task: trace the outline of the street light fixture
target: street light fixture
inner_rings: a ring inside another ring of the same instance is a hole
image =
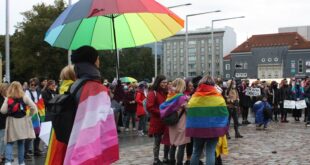
[[[157,76],[157,58],[158,54],[157,49],[157,42],[153,43],[155,44],[154,46],[155,52],[154,50],[155,65],[154,63],[155,67],[155,79]],[[186,4],[181,4],[173,6],[168,7],[166,7],[170,9],[180,7],[189,6],[193,4],[190,3],[184,3]]]
[[[68,65],[71,65],[71,59],[72,51],[70,50],[68,50]],[[72,0],[69,0],[68,3],[69,6],[71,6],[72,2]]]
[[[221,12],[221,10],[214,10],[216,11],[211,11],[199,13],[192,14],[186,15],[186,27],[185,38],[186,42],[185,46],[186,44],[185,53],[185,77],[188,77],[188,46],[189,48],[188,43],[188,18],[191,17],[201,15],[212,13]]]
[[[212,20],[211,33],[211,42],[212,40],[211,44],[212,48],[211,46],[211,57],[212,55],[211,64],[211,72],[212,70],[211,76],[214,77],[215,68],[213,67],[215,66],[214,63],[214,37],[213,26],[214,22],[229,20],[234,19],[245,18],[245,16],[241,16],[237,17],[234,17],[219,19]]]
[[[5,65],[6,71],[5,69],[6,76],[5,74],[6,78],[6,81],[9,82],[10,82],[10,44],[9,27],[9,0],[6,0],[6,28],[5,45],[5,54],[6,60]]]

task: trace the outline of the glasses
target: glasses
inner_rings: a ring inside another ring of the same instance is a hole
[[[32,87],[37,86],[34,84],[29,85]]]

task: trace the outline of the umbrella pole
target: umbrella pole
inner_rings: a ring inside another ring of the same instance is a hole
[[[119,60],[117,50],[116,34],[115,29],[115,19],[114,21],[115,17],[113,15],[113,13],[111,17],[112,19],[113,34],[114,39],[115,49],[114,53],[115,51],[116,62],[115,66],[116,64],[116,77],[118,81],[119,78],[119,72],[118,74],[119,70],[119,65],[118,67]]]

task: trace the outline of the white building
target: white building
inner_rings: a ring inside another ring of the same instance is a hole
[[[298,33],[307,40],[310,41],[310,26],[297,26],[293,27],[282,27],[278,29],[279,33],[288,32],[296,32]]]
[[[211,75],[211,58],[212,60],[211,51],[211,27],[207,27],[188,32],[188,39],[189,43],[188,48],[188,76],[206,75],[205,74]],[[172,79],[185,76],[185,55],[186,51],[184,50],[186,46],[185,37],[185,32],[181,32],[171,37],[163,40],[163,46],[164,48],[162,62],[163,69],[161,73]],[[223,77],[223,56],[229,54],[236,46],[236,34],[233,28],[226,26],[227,27],[214,29],[214,42],[215,68],[214,75],[218,77]]]

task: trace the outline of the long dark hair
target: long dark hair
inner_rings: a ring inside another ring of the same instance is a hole
[[[154,84],[153,82],[152,89],[155,91],[159,91],[157,90],[161,87],[160,86],[161,81],[166,80],[166,77],[163,75],[158,75],[155,79]]]

